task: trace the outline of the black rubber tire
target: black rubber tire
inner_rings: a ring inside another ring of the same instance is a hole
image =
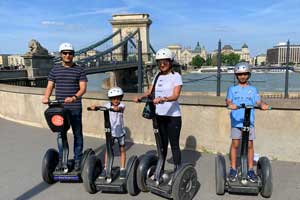
[[[199,183],[197,179],[197,173],[195,169],[192,165],[187,165],[180,169],[180,170],[175,178],[175,179],[172,186],[172,196],[174,200],[189,200],[193,199],[197,192],[199,188]]]
[[[49,184],[51,184],[55,183],[53,175],[53,173],[59,161],[59,155],[57,151],[58,150],[52,149],[48,149],[43,158],[42,165],[42,177],[45,182]]]
[[[83,168],[86,161],[89,156],[94,155],[95,155],[95,153],[93,149],[89,148],[85,150],[82,157],[80,165],[81,173],[82,173]]]
[[[219,195],[224,195],[225,191],[225,187],[226,173],[226,164],[224,156],[223,156],[220,154],[218,154],[215,158],[215,176],[216,194]]]
[[[137,170],[137,180],[136,180],[138,188],[142,191],[145,192],[149,192],[148,188],[146,184],[147,172],[150,167],[156,165],[158,160],[158,157],[155,155],[151,154],[147,154],[142,156],[138,159],[140,160]]]
[[[261,157],[258,162],[257,165],[257,175],[261,178],[262,182],[261,195],[266,198],[270,198],[272,194],[273,189],[272,170],[270,162],[268,158],[266,157]]]
[[[131,165],[130,169],[128,169],[127,182],[126,184],[128,193],[132,196],[135,196],[139,194],[140,192],[140,190],[137,185],[137,170],[139,163],[139,161],[137,157],[136,156],[132,156],[128,161],[126,166]],[[131,164],[132,162],[132,166]]]
[[[87,157],[85,162],[83,168],[81,176],[82,176],[83,183],[85,190],[91,194],[93,194],[97,192],[97,187],[96,189],[95,181],[101,172],[102,171],[102,167],[101,160],[94,155],[91,155]]]

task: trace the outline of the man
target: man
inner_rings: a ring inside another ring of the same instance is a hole
[[[54,86],[55,88],[55,94],[57,100],[65,100],[64,108],[69,109],[70,121],[74,137],[74,150],[75,170],[78,171],[80,170],[80,164],[82,156],[83,144],[82,121],[82,107],[81,98],[86,91],[87,83],[87,78],[83,67],[76,65],[73,61],[74,54],[74,50],[73,46],[69,43],[62,43],[59,48],[59,50],[62,62],[61,65],[57,65],[52,68],[48,75],[48,82],[45,94],[42,100],[42,103],[47,104],[50,96],[51,96]],[[59,161],[57,169],[61,169],[65,172],[69,172],[67,166],[62,166],[63,148],[68,150],[67,133],[59,133],[57,137],[57,141],[59,150]]]

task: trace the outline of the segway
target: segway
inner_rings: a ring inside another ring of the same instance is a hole
[[[159,130],[156,115],[152,119],[153,126],[157,150],[158,157],[153,154],[146,154],[140,157],[140,163],[137,172],[137,184],[140,190],[144,192],[150,191],[155,194],[162,196],[166,198],[172,198],[175,200],[192,200],[199,188],[199,183],[197,179],[197,173],[192,164],[183,164],[175,170],[164,170],[162,169],[166,159],[163,155],[162,148],[162,143]],[[152,103],[152,100],[148,98],[144,98],[139,101]]]
[[[114,157],[111,128],[109,113],[109,111],[114,111],[103,106],[99,106],[94,109],[94,111],[103,111],[104,115],[104,121],[106,141],[106,147],[108,159],[106,170],[106,176],[101,176],[101,172],[103,168],[100,159],[94,154],[89,154],[88,158],[83,167],[82,175],[84,187],[86,191],[92,194],[96,193],[98,191],[107,192],[124,193],[128,192],[130,195],[135,196],[140,192],[137,186],[136,179],[136,172],[139,162],[137,156],[131,156],[128,160],[126,166],[126,178],[121,180],[119,176],[120,172],[120,167],[113,167],[113,163]],[[89,107],[88,110],[93,111]]]
[[[63,146],[63,153],[62,162],[60,167],[58,167],[59,159],[59,154],[57,150],[52,148],[47,150],[43,158],[42,165],[42,176],[44,181],[49,184],[52,184],[58,181],[61,182],[82,182],[81,175],[81,171],[85,162],[88,155],[93,155],[94,153],[92,149],[87,149],[83,154],[81,161],[81,170],[79,171],[75,171],[74,168],[75,163],[73,159],[68,160],[68,156],[69,150],[67,144],[67,137],[62,137],[60,142],[62,142]],[[68,110],[63,107],[64,100],[55,100],[48,102],[48,107],[45,112],[45,117],[49,127],[55,133],[63,132],[67,132],[70,127],[70,123]]]
[[[257,165],[257,172],[258,181],[253,183],[247,179],[248,165],[248,144],[250,128],[250,114],[252,109],[260,109],[259,107],[247,106],[243,104],[237,108],[240,109],[245,109],[244,120],[243,125],[241,142],[240,155],[237,159],[237,181],[230,181],[229,177],[226,174],[226,164],[224,156],[219,153],[215,159],[215,176],[216,190],[216,194],[223,195],[226,191],[230,193],[258,194],[260,193],[263,197],[267,198],[271,197],[273,188],[272,177],[272,171],[270,161],[267,157],[262,157],[258,160]]]

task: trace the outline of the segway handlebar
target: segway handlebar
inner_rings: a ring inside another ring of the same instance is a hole
[[[261,111],[261,107],[256,105],[252,106],[254,105],[248,105],[242,104],[239,106],[237,106],[237,109],[247,108],[250,109],[260,109]],[[272,108],[270,105],[267,110],[272,110]],[[232,109],[228,106],[227,108],[231,110],[234,110]]]
[[[153,99],[152,99],[148,97],[144,97],[140,99],[138,99],[138,102],[143,103],[148,103],[153,102]]]
[[[64,100],[49,100],[48,103],[49,106],[57,105],[61,105],[65,103]]]
[[[111,108],[108,108],[104,106],[95,106],[95,107],[93,110],[91,107],[87,107],[87,110],[90,111],[110,111],[115,112],[119,112],[121,111],[116,111]]]

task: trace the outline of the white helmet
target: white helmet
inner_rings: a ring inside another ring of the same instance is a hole
[[[67,43],[62,43],[59,47],[59,52],[61,52],[65,50],[68,51],[74,51],[74,49],[72,45],[73,44]]]
[[[124,94],[122,89],[119,87],[114,87],[110,89],[109,89],[108,93],[108,97],[110,97],[123,96],[123,94]]]
[[[163,49],[159,49],[156,54],[155,57],[156,60],[164,59],[168,59],[173,60],[174,58],[173,54],[170,49],[166,48],[161,48]]]
[[[242,73],[251,73],[251,69],[250,65],[246,62],[241,62],[237,64],[236,65],[234,71],[235,74]]]

